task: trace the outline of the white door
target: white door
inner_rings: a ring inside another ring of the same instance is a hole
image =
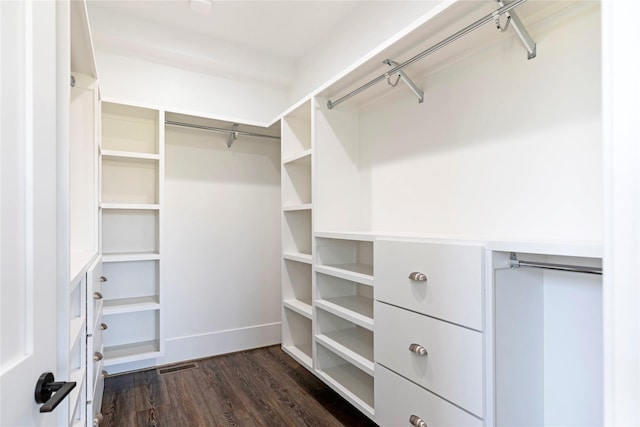
[[[63,404],[51,413],[41,414],[34,397],[35,386],[39,376],[46,371],[56,374],[56,289],[56,60],[55,2],[24,0],[0,0],[0,255],[0,427],[61,425],[67,414],[60,413],[67,410]]]

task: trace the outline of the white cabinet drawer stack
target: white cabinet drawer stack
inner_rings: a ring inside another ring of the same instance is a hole
[[[483,284],[483,247],[384,240],[376,240],[375,252],[376,279],[375,284],[375,334],[374,357],[376,363],[375,388],[376,422],[382,426],[393,425],[437,426],[452,425],[483,425],[484,407]]]

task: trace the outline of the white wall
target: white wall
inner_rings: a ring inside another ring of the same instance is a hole
[[[165,219],[165,232],[164,278],[166,355],[159,364],[273,344],[280,342],[280,265],[279,261],[280,235],[280,144],[276,141],[240,137],[229,150],[226,146],[226,135],[168,127],[166,132]]]
[[[360,115],[360,166],[363,176],[370,172],[371,228],[377,231],[408,232],[507,239],[602,241],[603,202],[601,125],[600,18],[598,2],[583,2],[559,12],[551,18],[528,28],[538,45],[538,57],[528,61],[523,46],[508,40],[487,46],[417,81],[425,90],[425,101],[421,105],[408,90],[389,91],[389,95],[362,108]]]
[[[288,106],[285,91],[279,87],[245,79],[233,79],[177,67],[150,60],[125,56],[103,51],[97,51],[97,60],[100,82],[100,90],[103,97],[111,100],[143,105],[205,117],[213,117],[233,122],[261,125],[269,124],[278,113],[284,111]]]

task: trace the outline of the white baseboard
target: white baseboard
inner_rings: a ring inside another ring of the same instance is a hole
[[[208,357],[245,350],[273,345],[281,343],[281,322],[273,323],[229,330],[218,331],[195,335],[165,339],[164,346],[164,356],[152,359],[112,366],[107,369],[110,375],[144,369],[196,359]]]

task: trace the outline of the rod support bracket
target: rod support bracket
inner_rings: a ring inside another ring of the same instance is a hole
[[[238,138],[238,134],[237,129],[239,125],[240,124],[234,123],[232,127],[232,132],[230,132],[227,142],[227,147],[230,149],[234,141]]]
[[[394,68],[384,75],[386,76],[387,82],[390,86],[395,87],[398,83],[400,79],[407,85],[416,96],[418,98],[418,102],[421,103],[424,101],[424,92],[420,89],[417,86],[406,74],[402,69],[395,69],[400,65],[396,62],[388,59],[382,62]],[[397,73],[398,76],[395,82],[391,84],[391,75]]]
[[[515,11],[516,10],[511,10],[504,13],[507,18],[507,24],[504,26],[500,26],[499,21],[499,14],[495,17],[498,30],[502,32],[506,30],[510,23],[515,32],[527,51],[527,58],[532,59],[536,57],[537,52],[537,48],[536,44],[533,40]],[[497,0],[500,7],[504,7],[508,3],[501,0]]]

